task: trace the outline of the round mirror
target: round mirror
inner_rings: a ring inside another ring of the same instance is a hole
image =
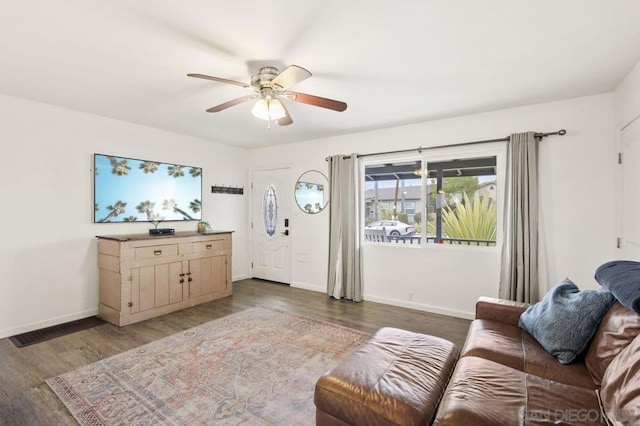
[[[328,203],[329,198],[328,185],[328,181],[325,175],[319,171],[315,170],[309,170],[301,175],[297,180],[294,192],[294,197],[299,208],[304,212],[310,214],[314,214],[318,213],[324,209]]]

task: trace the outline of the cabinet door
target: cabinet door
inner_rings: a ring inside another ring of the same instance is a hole
[[[227,257],[223,255],[191,260],[189,262],[189,270],[191,279],[189,297],[192,298],[202,296],[221,291],[226,289],[226,274]]]
[[[181,261],[172,263],[163,264],[131,269],[131,313],[140,312],[159,307],[175,303],[181,302],[183,299],[181,276],[183,270]]]

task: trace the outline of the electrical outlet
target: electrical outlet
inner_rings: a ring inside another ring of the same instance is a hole
[[[409,292],[408,295],[408,299],[409,301],[413,301],[413,296],[414,296],[413,292]]]

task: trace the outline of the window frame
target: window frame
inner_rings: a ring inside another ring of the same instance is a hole
[[[388,246],[443,250],[465,250],[478,251],[486,253],[501,250],[503,242],[504,215],[506,175],[507,171],[506,166],[507,146],[506,142],[492,142],[484,144],[457,146],[442,148],[425,149],[422,153],[417,152],[413,154],[387,154],[360,159],[361,188],[360,193],[361,216],[360,239],[362,244],[380,246]],[[445,161],[456,159],[469,159],[496,156],[496,191],[497,213],[496,222],[497,229],[495,246],[482,246],[455,244],[435,244],[427,241],[426,223],[427,215],[426,208],[427,186],[427,176],[423,172],[420,180],[421,190],[421,200],[415,208],[415,214],[420,213],[423,218],[423,224],[420,234],[420,244],[398,244],[394,242],[380,242],[366,241],[364,237],[365,209],[365,197],[366,189],[364,183],[365,170],[366,166],[388,163],[397,163],[415,161],[421,161],[422,168],[425,169],[429,163]]]

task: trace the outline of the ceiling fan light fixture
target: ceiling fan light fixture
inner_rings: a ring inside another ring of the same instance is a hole
[[[262,67],[256,74],[252,75],[250,84],[224,78],[192,73],[187,74],[188,77],[193,77],[242,87],[246,89],[251,89],[254,93],[231,100],[207,109],[206,112],[217,113],[239,104],[259,98],[251,109],[252,115],[268,123],[267,128],[271,128],[271,122],[275,122],[280,126],[287,126],[292,124],[293,122],[282,100],[284,98],[294,102],[341,112],[346,110],[347,104],[340,101],[303,93],[289,91],[289,88],[312,76],[309,71],[297,65],[291,65],[281,72],[275,67]]]
[[[266,99],[262,98],[261,98],[256,102],[251,111],[253,115],[257,118],[265,120],[269,120],[268,104]]]
[[[272,120],[277,120],[286,116],[287,114],[280,100],[276,99],[271,99],[269,103],[269,114]]]
[[[277,120],[286,116],[286,112],[282,104],[278,99],[274,99],[260,98],[256,103],[252,109],[252,114],[257,118],[268,121]]]

